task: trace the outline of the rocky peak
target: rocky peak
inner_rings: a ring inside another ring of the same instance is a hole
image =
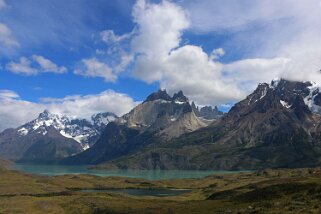
[[[181,90],[180,91],[174,94],[172,99],[174,100],[172,101],[183,103],[185,103],[189,101],[187,97],[185,96]]]
[[[194,100],[191,105],[193,110],[194,111],[198,111],[199,109],[197,105],[196,107],[196,103],[195,105]]]
[[[311,112],[318,112],[321,108],[316,105],[315,98],[318,96],[319,92],[310,82],[306,82],[290,81],[283,79],[275,79],[269,84],[265,83],[259,84],[255,91],[251,94],[244,100],[238,103],[229,111],[232,113],[227,116],[231,117],[231,116],[236,118],[256,112],[259,113],[266,113],[270,111],[275,111],[273,112],[281,111],[294,112],[300,119],[311,116]]]
[[[45,110],[39,114],[38,118],[41,119],[47,119],[53,116],[48,110]]]
[[[131,111],[117,120],[116,123],[121,124],[125,124],[129,127],[133,128],[138,129],[142,132],[147,130],[152,132],[161,130],[169,127],[169,125],[181,120],[188,115],[193,113],[193,111],[187,97],[180,91],[176,93],[172,97],[164,90],[160,90],[156,92],[149,95],[145,102],[142,103],[137,106]],[[193,115],[197,121],[200,118],[196,118],[194,114]]]
[[[158,100],[172,101],[172,99],[169,94],[165,91],[167,90],[157,90],[159,91],[155,92],[148,96],[144,102],[146,102]]]

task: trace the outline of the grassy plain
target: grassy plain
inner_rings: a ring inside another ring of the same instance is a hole
[[[6,169],[5,167],[0,167],[0,213],[102,213],[195,213],[321,213],[321,169],[290,169],[266,170],[255,172],[221,175],[213,175],[200,179],[184,179],[157,181],[152,181],[141,179],[114,177],[100,177],[89,175],[68,175],[51,177],[32,175]],[[104,192],[96,193],[81,192],[82,189],[109,189],[111,188],[160,188],[191,189],[191,192],[178,196],[165,197],[137,196]]]

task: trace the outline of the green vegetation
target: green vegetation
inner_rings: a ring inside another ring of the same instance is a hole
[[[100,177],[89,175],[68,175],[51,177],[31,175],[0,168],[0,213],[321,213],[321,169],[297,169],[267,170],[256,172],[209,176],[202,179],[187,179],[156,181],[129,178],[113,177]],[[78,191],[84,189],[109,189],[111,188],[166,188],[189,189],[193,191],[182,195],[169,197],[135,196],[104,192],[95,193]]]

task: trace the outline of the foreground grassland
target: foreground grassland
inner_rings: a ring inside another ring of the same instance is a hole
[[[31,175],[9,170],[2,167],[0,171],[0,213],[109,213],[216,213],[321,213],[321,169],[267,170],[259,172],[209,176],[203,179],[186,179],[159,181],[114,177],[108,177],[104,178],[90,175],[70,175],[50,177]],[[113,193],[86,193],[78,190],[85,189],[108,189],[111,188],[165,188],[192,189],[192,192],[177,196],[160,198],[149,196],[140,197]]]

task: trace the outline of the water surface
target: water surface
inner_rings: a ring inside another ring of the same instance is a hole
[[[190,192],[191,192],[191,190],[179,189],[111,189],[101,190],[90,189],[86,190],[81,190],[81,192],[92,193],[119,193],[132,195],[137,196],[149,196],[162,197],[175,196]]]
[[[69,174],[88,174],[105,177],[110,176],[115,176],[135,178],[141,178],[151,180],[179,179],[184,178],[202,178],[212,174],[226,174],[233,173],[241,171],[225,171],[205,170],[199,171],[201,170],[100,170],[88,169],[89,166],[85,165],[70,166],[58,165],[50,165],[28,164],[12,164],[12,169],[34,174],[50,176],[53,176]]]

